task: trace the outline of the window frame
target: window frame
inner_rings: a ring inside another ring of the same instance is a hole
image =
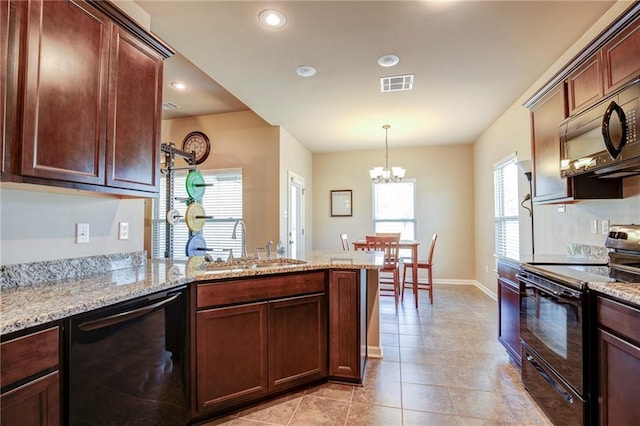
[[[518,185],[519,172],[517,162],[517,153],[513,153],[493,164],[494,220],[494,255],[498,257],[518,258],[519,254],[520,226],[520,211]]]
[[[417,182],[415,178],[407,178],[409,179],[404,179],[400,182],[379,183],[373,182],[372,185],[372,232],[375,234],[378,227],[377,225],[383,223],[411,223],[413,230],[413,235],[409,236],[405,235],[401,236],[402,240],[416,241],[418,232],[417,207],[418,203]],[[404,218],[399,217],[390,219],[377,219],[376,213],[377,197],[376,185],[399,185],[402,184],[412,184],[412,200],[413,204],[412,213],[412,217]],[[404,248],[401,252],[401,256],[410,257],[410,250]],[[394,232],[392,231],[378,231],[381,232]]]

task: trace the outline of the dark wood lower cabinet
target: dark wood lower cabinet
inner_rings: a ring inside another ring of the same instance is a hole
[[[330,320],[329,325],[329,376],[337,379],[355,382],[361,382],[363,377],[366,359],[366,286],[360,282],[361,275],[360,271],[354,270],[330,270],[329,291]]]
[[[58,325],[32,332],[27,332],[14,338],[2,336],[3,340],[0,346],[0,382],[3,388],[3,392],[0,396],[0,426],[22,426],[57,425],[61,423],[60,376],[59,370],[60,360],[59,344],[60,340],[60,329]]]
[[[499,316],[498,327],[498,339],[503,345],[510,356],[515,360],[518,365],[521,365],[520,315],[520,297],[519,284],[516,277],[518,267],[517,263],[514,263],[500,259],[498,262],[498,307]]]
[[[327,370],[327,341],[326,300],[324,295],[313,295],[288,299],[269,303],[269,346],[268,350],[269,366],[269,391],[277,391],[289,388],[316,379],[326,378]]]
[[[222,412],[291,388],[327,377],[327,320],[326,275],[323,271],[212,283],[203,283],[198,286],[195,337],[196,355],[194,368],[196,396],[196,410],[198,416]]]
[[[598,323],[597,338],[598,360],[598,404],[600,424],[613,426],[637,424],[640,414],[639,394],[640,372],[640,309],[598,296],[597,303],[597,317]]]
[[[0,396],[0,404],[1,408],[0,417],[0,424],[4,426],[35,426],[46,425],[50,426],[60,424],[60,392],[59,373],[56,371],[45,376],[27,383]]]
[[[267,302],[206,310],[197,313],[196,321],[197,325],[197,402],[199,411],[224,407],[265,395],[268,391],[267,372]]]

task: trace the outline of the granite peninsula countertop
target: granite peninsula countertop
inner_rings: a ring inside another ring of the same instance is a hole
[[[114,266],[113,255],[105,261],[100,257],[99,261],[93,262],[93,258],[87,261],[83,258],[27,264],[2,266],[2,275],[0,299],[0,334],[6,334],[139,297],[200,281],[221,280],[231,278],[328,269],[379,269],[382,264],[382,253],[341,251],[337,252],[313,252],[305,259],[307,263],[251,269],[220,271],[208,271],[200,269],[201,258],[189,258],[159,259],[140,261],[140,256],[133,256],[132,266],[108,271],[109,267],[119,268],[126,264],[126,260],[118,258]],[[96,267],[97,273],[80,275],[81,265],[86,269],[87,263]],[[40,278],[48,276],[53,277],[39,282],[28,282],[34,273]],[[77,269],[72,276],[65,277],[65,268]]]

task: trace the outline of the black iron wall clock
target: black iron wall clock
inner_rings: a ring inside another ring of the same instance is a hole
[[[195,131],[188,134],[184,139],[182,145],[182,150],[186,152],[195,152],[195,163],[200,164],[206,160],[209,155],[210,151],[210,141],[208,137],[203,132]]]

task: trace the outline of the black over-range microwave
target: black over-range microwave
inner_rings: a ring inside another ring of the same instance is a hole
[[[640,79],[636,79],[624,88],[609,96],[583,112],[560,123],[559,127],[561,146],[561,176],[566,177],[592,172],[596,177],[606,177],[610,178],[630,176],[640,174],[640,142],[639,138],[640,102]]]

